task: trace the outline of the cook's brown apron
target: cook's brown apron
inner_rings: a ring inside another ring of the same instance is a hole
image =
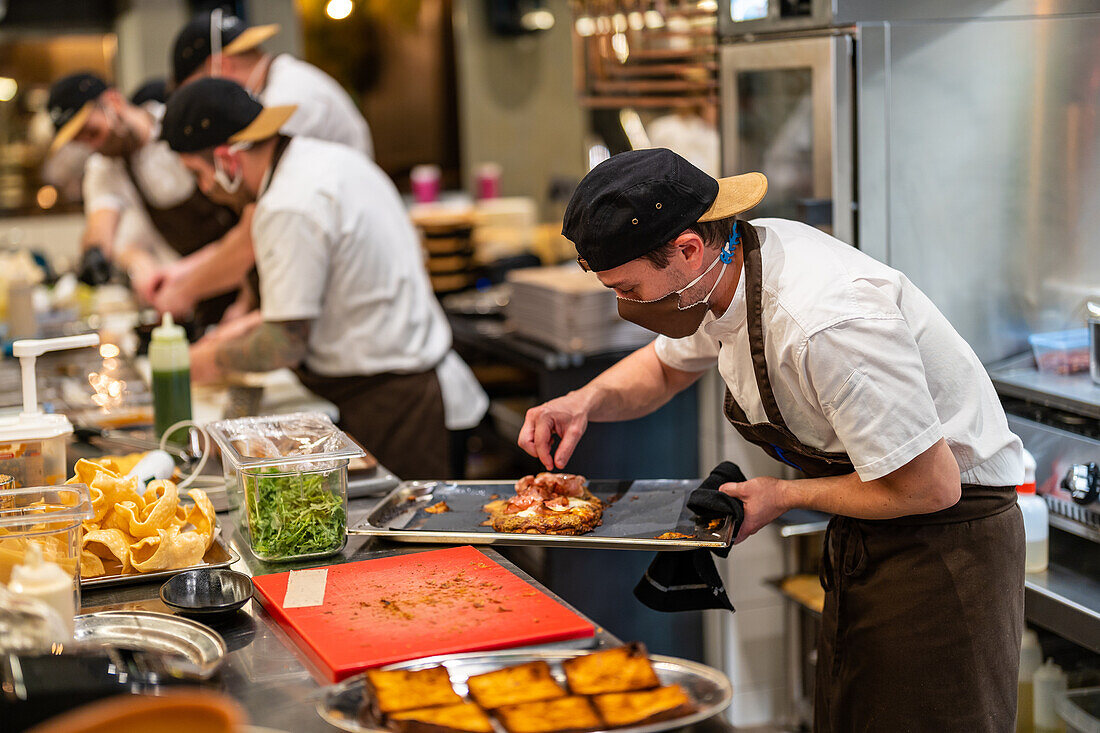
[[[125,169],[153,225],[173,250],[181,256],[188,256],[205,245],[218,239],[235,226],[239,218],[230,208],[213,203],[196,187],[191,196],[179,204],[165,208],[158,207],[151,202],[139,183],[129,157],[123,157]],[[217,323],[226,309],[236,300],[239,293],[236,290],[201,301],[196,305],[194,320],[200,330]]]
[[[821,582],[826,591],[815,681],[815,731],[823,733],[863,731],[996,732],[1014,731],[1019,647],[1023,625],[1024,536],[1014,488],[964,485],[957,505],[932,514],[873,521],[835,516],[826,533]],[[755,378],[768,422],[752,424],[727,388],[725,415],[743,437],[810,478],[853,473],[848,455],[823,451],[801,443],[786,426],[772,391],[765,358],[762,313],[762,269],[759,239],[753,226],[743,223],[748,335]]]
[[[303,364],[295,370],[305,387],[338,407],[340,414],[339,426],[373,454],[383,466],[402,479],[450,479],[449,436],[445,426],[443,398],[435,370],[412,374],[383,373],[378,375],[329,377],[316,374]]]

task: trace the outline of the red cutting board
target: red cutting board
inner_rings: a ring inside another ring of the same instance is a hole
[[[475,549],[466,546],[329,566],[323,605],[306,608],[282,609],[289,573],[258,576],[252,580],[266,609],[286,629],[312,661],[334,682],[371,667],[440,654],[490,650],[590,637],[596,633],[593,625]]]

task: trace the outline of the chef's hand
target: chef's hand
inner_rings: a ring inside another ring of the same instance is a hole
[[[518,445],[527,453],[539,459],[548,471],[564,468],[588,425],[588,410],[585,399],[576,391],[527,410],[525,421],[519,435]],[[552,454],[552,442],[555,435],[562,438],[556,452]]]
[[[165,281],[165,268],[153,267],[155,268],[136,267],[131,270],[130,276],[132,288],[142,303],[153,305],[155,296]]]
[[[742,500],[744,507],[745,515],[734,544],[740,543],[787,511],[782,499],[781,480],[773,477],[757,477],[741,483],[726,483],[720,486],[719,491]]]
[[[192,382],[196,384],[208,384],[220,381],[224,378],[224,373],[218,365],[216,359],[221,340],[214,338],[204,337],[189,348],[190,364],[190,371]]]
[[[161,313],[171,313],[174,318],[181,319],[188,317],[194,310],[197,299],[182,286],[182,282],[187,271],[177,263],[163,271],[163,278],[157,290],[152,299],[153,306]]]

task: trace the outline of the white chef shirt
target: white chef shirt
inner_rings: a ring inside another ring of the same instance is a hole
[[[1022,442],[1011,432],[989,377],[974,352],[927,297],[901,273],[812,227],[793,221],[766,218],[753,221],[762,239],[764,341],[770,382],[784,420],[800,442],[822,450],[847,453],[862,481],[877,479],[905,465],[944,437],[960,467],[962,483],[990,486],[1017,486],[1023,479]],[[683,339],[657,338],[657,356],[668,366],[687,371],[703,371],[717,364],[723,380],[752,423],[767,421],[754,377],[746,326],[745,280],[743,271],[732,302],[720,319],[708,314],[697,334]]]
[[[437,367],[449,429],[474,427],[485,414],[489,400],[466,365],[451,350],[451,332],[444,313],[432,291],[423,263],[419,240],[394,184],[373,162],[342,145],[313,139],[294,137],[257,202],[251,227],[260,281],[262,312],[265,321],[310,320],[311,324],[306,366],[325,377],[420,372]]]
[[[137,150],[130,158],[135,178],[151,204],[159,208],[169,208],[185,202],[196,191],[194,178],[183,164],[179,156],[170,149],[167,143],[159,139],[161,122],[165,106],[153,100],[141,106],[155,118],[150,141]],[[134,207],[144,210],[144,206],[122,159],[93,153],[86,162],[83,183],[83,196],[86,215],[98,210],[109,209],[119,211]]]
[[[264,106],[297,105],[298,108],[282,128],[284,133],[341,143],[361,152],[373,160],[373,146],[368,124],[348,94],[334,79],[318,68],[289,54],[280,54],[271,60],[264,89],[257,94]]]

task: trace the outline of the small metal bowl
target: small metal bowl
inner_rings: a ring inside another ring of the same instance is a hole
[[[173,577],[161,586],[159,593],[160,598],[169,608],[186,615],[201,615],[206,616],[231,613],[239,609],[252,597],[254,590],[251,579],[246,574],[222,568],[190,570]]]

